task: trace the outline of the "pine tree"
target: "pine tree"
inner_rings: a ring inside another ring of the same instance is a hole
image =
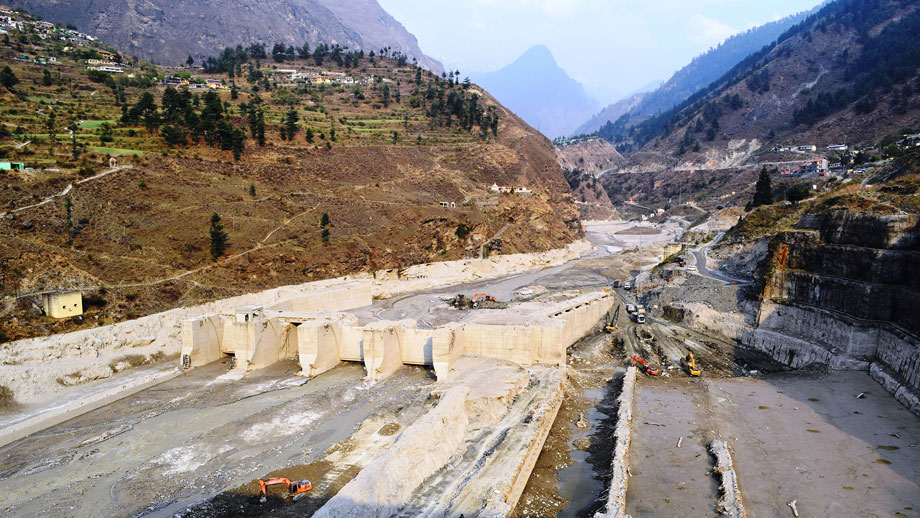
[[[324,212],[321,217],[320,225],[322,229],[323,228],[327,227],[330,223],[330,218],[328,214],[329,213]]]
[[[45,127],[48,132],[50,141],[50,151],[53,156],[54,148],[56,144],[56,114],[54,110],[50,110],[47,118],[45,123]]]
[[[293,141],[296,133],[298,129],[297,124],[299,118],[296,110],[292,107],[288,112],[285,118],[284,124],[286,129],[285,133],[286,133],[288,140]]]
[[[0,85],[1,85],[11,91],[15,85],[20,82],[17,77],[13,72],[9,66],[5,66],[0,73]]]
[[[265,126],[264,113],[259,109],[257,124],[257,132],[256,136],[258,143],[259,147],[263,147],[266,145],[265,130]]]
[[[232,130],[231,138],[232,140],[231,146],[233,154],[234,161],[239,161],[244,150],[245,146],[245,135],[243,130],[237,128]]]
[[[220,224],[221,218],[216,212],[212,214],[210,221],[211,225],[209,230],[210,244],[210,252],[212,260],[216,261],[219,257],[223,255],[228,246],[228,235],[223,229],[223,225]]]
[[[755,187],[755,191],[752,202],[752,207],[757,207],[763,205],[768,205],[773,203],[773,194],[770,175],[767,169],[763,167]]]
[[[79,144],[77,138],[77,133],[80,127],[75,119],[68,128],[71,132],[72,146],[71,153],[72,151],[72,158],[76,161],[80,155],[80,151]]]

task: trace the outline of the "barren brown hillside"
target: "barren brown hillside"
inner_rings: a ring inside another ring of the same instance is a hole
[[[0,261],[5,318],[2,327],[8,340],[127,319],[174,307],[272,287],[356,272],[370,272],[424,262],[478,256],[482,245],[503,228],[502,236],[488,244],[486,252],[505,253],[544,250],[564,245],[582,234],[577,212],[549,141],[474,86],[455,85],[391,59],[363,57],[357,66],[346,70],[328,61],[322,66],[301,61],[259,65],[265,77],[253,83],[237,76],[238,99],[223,89],[219,94],[233,127],[246,130],[245,150],[237,163],[230,152],[200,143],[168,148],[161,137],[139,125],[119,124],[121,109],[113,92],[122,88],[129,108],[147,91],[160,103],[166,86],[140,88],[121,75],[97,84],[88,79],[81,63],[55,45],[11,45],[2,48],[2,65],[9,65],[21,82],[0,101],[5,130],[13,135],[2,139],[2,154],[30,169],[7,172],[0,186]],[[463,92],[466,100],[477,94],[483,107],[495,107],[500,118],[494,135],[488,128],[462,129],[456,120],[450,125],[429,116],[432,103],[451,91]],[[84,320],[55,321],[40,315],[38,292],[68,288],[82,288],[88,309]],[[284,85],[275,68],[295,68],[304,73],[338,72],[363,84]],[[209,257],[209,219],[219,213],[231,246],[216,262]],[[259,96],[266,123],[266,145],[261,148],[251,136],[244,108]],[[280,140],[281,119],[292,107],[300,118],[294,140]],[[492,184],[529,187],[534,194],[496,194],[489,189]],[[46,124],[50,110],[57,114],[57,143],[52,154]],[[15,60],[22,53],[33,56],[58,54],[57,65]],[[130,67],[125,71],[137,77],[187,71]],[[79,157],[73,158],[71,134],[63,128],[76,120]],[[320,222],[324,212],[330,217],[328,244],[324,244]],[[227,75],[191,71],[195,75],[232,82]],[[112,128],[113,142],[101,143],[106,121]],[[109,169],[109,155],[118,156],[118,169]],[[52,85],[44,85],[44,70],[51,71]]]

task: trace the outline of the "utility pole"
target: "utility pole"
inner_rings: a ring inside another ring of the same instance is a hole
[[[639,235],[639,261],[638,270],[639,272],[636,277],[638,281],[638,279],[642,272],[642,260],[643,256],[642,245],[642,231],[640,226]]]

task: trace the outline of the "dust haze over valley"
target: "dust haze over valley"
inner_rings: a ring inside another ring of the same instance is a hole
[[[10,516],[624,517],[920,516],[920,283],[920,83],[920,5],[910,0],[853,0],[754,2],[458,2],[281,0],[265,3],[152,0],[123,7],[110,2],[9,0],[0,11],[0,512]]]

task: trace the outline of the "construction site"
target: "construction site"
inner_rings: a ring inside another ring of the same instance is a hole
[[[679,261],[665,262],[667,246],[680,241],[689,224],[672,219],[660,224],[619,221],[588,223],[586,240],[552,252],[437,263],[282,288],[160,314],[94,330],[16,342],[3,353],[3,380],[18,397],[0,411],[0,511],[11,516],[323,516],[561,517],[744,516],[920,516],[920,416],[910,397],[910,376],[885,377],[879,361],[796,362],[776,352],[784,332],[768,320],[780,309],[753,307],[754,274],[712,251],[725,231],[710,221],[715,239],[679,253]],[[810,340],[801,333],[787,340]]]

